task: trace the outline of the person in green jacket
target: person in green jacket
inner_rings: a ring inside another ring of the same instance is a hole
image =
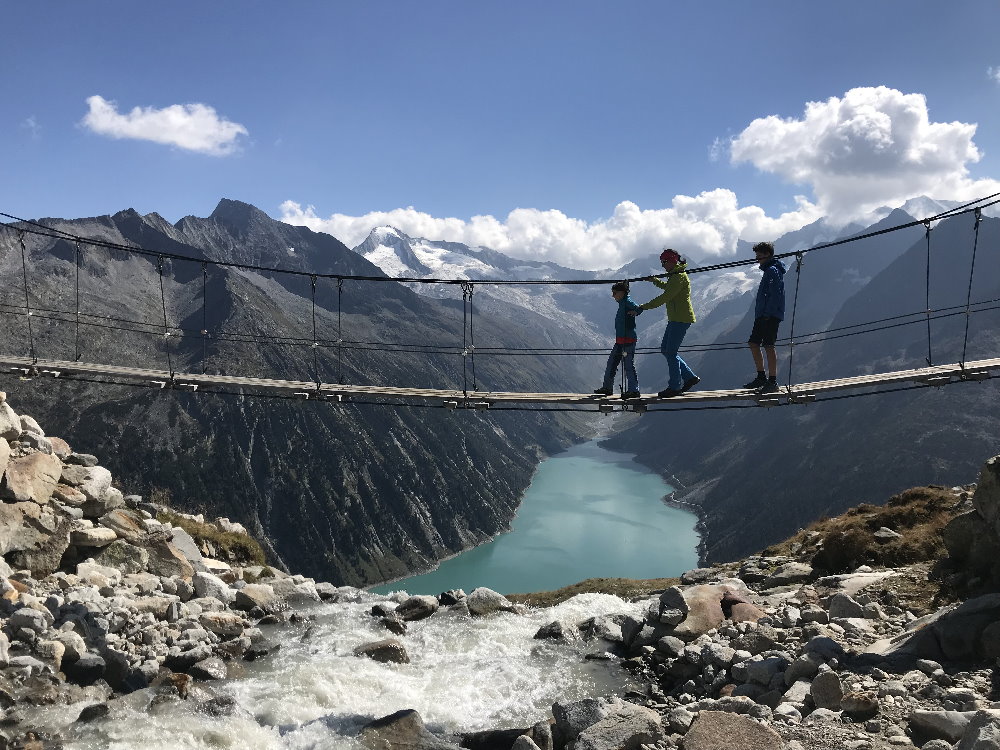
[[[661,398],[673,397],[688,391],[701,380],[678,354],[680,346],[689,327],[696,321],[690,295],[690,280],[685,272],[686,262],[679,253],[667,247],[660,255],[660,261],[663,269],[671,274],[665,281],[651,277],[647,279],[663,290],[660,295],[640,306],[644,311],[665,305],[668,320],[661,344],[661,352],[667,360],[669,373],[668,387],[657,394]]]

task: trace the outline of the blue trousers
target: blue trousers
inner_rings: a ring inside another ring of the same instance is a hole
[[[614,381],[620,362],[624,362],[624,368],[627,391],[638,391],[638,380],[635,365],[635,343],[625,344],[616,343],[613,348],[608,358],[604,376],[603,387],[609,389],[613,389]]]
[[[668,321],[661,344],[661,352],[667,360],[669,375],[668,388],[678,390],[682,388],[683,382],[695,377],[694,373],[680,356],[678,352],[685,335],[691,324],[686,322]]]

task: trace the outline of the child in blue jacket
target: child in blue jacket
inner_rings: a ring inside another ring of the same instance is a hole
[[[753,389],[762,394],[779,392],[776,375],[777,361],[775,350],[778,329],[785,312],[784,276],[786,268],[780,259],[774,258],[774,245],[768,241],[755,244],[753,248],[757,262],[763,273],[755,301],[755,318],[752,331],[748,341],[757,371],[756,378],[743,386],[747,389]],[[764,361],[762,347],[767,358],[767,375],[765,378]]]
[[[602,387],[594,390],[595,394],[608,396],[613,394],[612,386],[618,370],[619,363],[623,362],[626,381],[626,391],[622,394],[623,399],[639,398],[638,381],[635,365],[635,354],[637,338],[635,317],[644,310],[629,297],[629,284],[625,280],[612,284],[612,297],[619,304],[615,319],[615,327],[616,341],[607,361]]]

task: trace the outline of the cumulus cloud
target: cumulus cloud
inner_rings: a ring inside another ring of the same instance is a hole
[[[38,139],[41,135],[41,128],[36,117],[32,115],[21,122],[21,128],[27,131],[29,135],[32,139]]]
[[[989,77],[1000,84],[1000,66],[997,67],[990,67],[987,72]]]
[[[977,124],[960,122],[938,123],[930,120],[925,96],[883,87],[854,88],[841,97],[807,103],[801,119],[770,116],[754,120],[730,143],[730,157],[733,164],[749,163],[766,172],[773,173],[794,184],[810,186],[819,209],[834,222],[861,217],[879,206],[903,204],[907,199],[924,195],[938,199],[965,200],[984,196],[1000,189],[1000,181],[969,179],[968,166],[981,158],[973,140]]]
[[[153,141],[191,151],[217,156],[230,155],[238,149],[238,137],[248,135],[247,129],[242,125],[219,116],[213,107],[201,103],[172,105],[159,109],[151,107],[136,107],[127,113],[119,113],[116,102],[106,100],[98,94],[87,99],[89,110],[80,123],[95,133],[118,139],[125,138]]]
[[[644,210],[630,200],[619,203],[609,218],[593,222],[570,217],[558,210],[514,209],[502,220],[492,216],[475,216],[468,220],[436,217],[411,207],[356,216],[334,214],[323,219],[313,207],[286,200],[281,206],[281,220],[331,234],[350,246],[358,246],[375,226],[391,225],[411,236],[489,247],[519,259],[548,261],[575,268],[596,269],[616,268],[633,259],[654,253],[667,244],[679,248],[696,260],[733,255],[738,240],[772,239],[819,218],[821,214],[804,198],[798,196],[796,209],[772,219],[759,206],[740,207],[733,191],[718,188],[695,196],[676,196],[669,208]]]
[[[629,200],[617,204],[608,218],[589,222],[556,211],[519,207],[505,217],[439,218],[410,207],[353,216],[333,214],[323,219],[312,206],[287,201],[281,206],[282,220],[332,234],[350,246],[359,245],[375,226],[391,225],[412,236],[490,247],[516,258],[549,261],[580,269],[614,269],[633,259],[650,255],[669,243],[699,263],[735,254],[738,240],[751,242],[774,239],[824,217],[832,226],[867,217],[877,208],[902,206],[909,199],[924,196],[945,200],[971,200],[1000,192],[998,180],[971,180],[967,168],[981,157],[973,141],[977,124],[931,122],[925,97],[884,87],[857,88],[823,102],[807,102],[802,118],[764,117],[753,121],[735,137],[715,140],[708,149],[708,161],[728,159],[735,165],[746,163],[806,188],[788,211],[772,217],[758,206],[740,206],[735,192],[721,187],[692,196],[675,195],[669,207],[643,209]]]

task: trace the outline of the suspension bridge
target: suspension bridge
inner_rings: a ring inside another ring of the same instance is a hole
[[[14,222],[0,224],[20,252],[24,305],[0,304],[0,314],[21,318],[26,326],[27,353],[0,353],[0,369],[18,377],[101,382],[207,394],[234,394],[343,403],[478,410],[509,409],[654,412],[714,408],[772,407],[907,389],[937,387],[966,382],[981,382],[1000,375],[1000,357],[967,360],[969,322],[973,314],[1000,309],[1000,299],[972,299],[982,209],[1000,202],[993,195],[932,217],[776,256],[795,259],[796,271],[788,338],[778,341],[787,351],[787,379],[778,392],[765,394],[745,389],[697,390],[664,400],[652,394],[631,399],[582,393],[494,391],[479,389],[475,374],[474,311],[472,300],[477,285],[610,284],[611,280],[530,280],[396,278],[339,274],[321,274],[200,259],[77,235],[6,214]],[[336,382],[325,382],[317,365],[313,379],[285,379],[210,373],[203,359],[201,373],[175,367],[171,355],[171,338],[200,337],[206,349],[209,339],[253,342],[239,333],[208,330],[205,286],[208,267],[306,277],[311,287],[312,337],[268,336],[271,341],[312,349],[314,361],[320,350],[334,350],[340,359],[345,348],[376,346],[389,350],[461,356],[462,387],[440,388],[403,387],[344,382],[342,367]],[[796,336],[795,325],[803,258],[809,253],[915,226],[924,226],[927,246],[926,293],[923,309],[908,314]],[[451,346],[346,341],[341,326],[343,285],[345,281],[368,283],[448,284],[461,287],[463,298],[462,343]],[[925,366],[796,384],[792,378],[795,346],[827,339],[859,335],[927,321],[927,353]],[[161,321],[157,323],[89,313],[81,309],[80,282],[82,249],[89,246],[154,259],[159,276]],[[972,253],[965,304],[931,309],[931,233],[935,223],[966,214],[973,214]],[[75,248],[75,309],[53,308],[31,302],[26,235],[72,243]],[[167,369],[86,362],[80,347],[80,331],[94,326],[160,338],[167,360]],[[201,266],[203,328],[193,331],[169,324],[163,269],[166,261],[193,263]],[[948,364],[933,364],[930,321],[953,316],[966,318],[961,358]],[[34,326],[41,320],[74,327],[76,343],[75,359],[46,358],[36,347]],[[317,282],[321,279],[337,287],[337,338],[320,338],[317,323]],[[606,353],[607,349],[495,349],[487,355],[565,355]],[[756,261],[740,260],[688,269],[689,275],[750,265]],[[745,347],[743,343],[693,346],[694,351]]]

